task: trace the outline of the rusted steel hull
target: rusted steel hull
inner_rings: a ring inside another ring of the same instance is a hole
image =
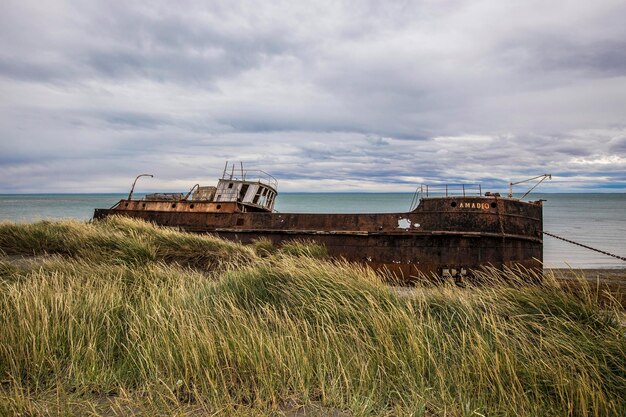
[[[247,243],[264,237],[277,244],[296,239],[312,240],[324,245],[331,256],[364,263],[376,269],[385,269],[406,280],[421,273],[425,275],[468,272],[489,264],[499,268],[516,264],[529,268],[541,268],[543,255],[541,203],[528,203],[513,199],[494,197],[447,197],[423,199],[415,210],[404,213],[347,214],[321,214],[238,212],[236,206],[199,205],[188,201],[161,203],[122,200],[114,209],[96,209],[94,218],[99,219],[111,215],[120,215],[143,219],[161,225],[175,227],[191,232],[214,234],[227,239]]]

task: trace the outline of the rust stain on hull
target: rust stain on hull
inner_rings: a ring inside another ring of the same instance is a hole
[[[407,280],[420,273],[441,275],[444,271],[464,269],[470,271],[486,265],[501,267],[519,264],[529,268],[541,268],[543,259],[542,222],[542,202],[530,203],[514,199],[491,196],[469,197],[424,197],[414,211],[402,213],[341,214],[316,214],[256,212],[237,202],[193,201],[158,201],[122,200],[111,209],[95,209],[94,218],[99,219],[111,215],[120,215],[143,219],[159,225],[175,227],[191,232],[214,234],[227,239],[247,243],[260,238],[266,238],[278,245],[288,240],[307,239],[325,245],[331,256],[364,263],[376,269],[385,269]]]

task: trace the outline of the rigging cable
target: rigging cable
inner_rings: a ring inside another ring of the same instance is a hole
[[[621,260],[626,262],[626,257],[624,257],[617,255],[601,250],[582,244],[562,237],[555,235],[545,231],[543,231],[543,234],[556,238],[575,245],[583,247],[587,249],[601,253]]]

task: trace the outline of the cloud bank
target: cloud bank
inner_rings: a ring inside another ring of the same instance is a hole
[[[478,182],[504,190],[508,181],[550,172],[555,178],[544,191],[626,190],[626,24],[626,3],[614,0],[526,2],[420,0],[400,2],[184,1],[37,2],[8,0],[0,17],[0,192],[124,192],[137,173],[150,172],[157,176],[145,188],[183,190],[198,182],[212,183],[227,161],[242,161],[249,167],[273,172],[283,191],[412,191],[419,182]]]

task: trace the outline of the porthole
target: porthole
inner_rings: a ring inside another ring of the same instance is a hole
[[[497,206],[498,205],[494,202],[491,203],[491,208],[496,208]]]
[[[125,207],[128,207],[129,205],[129,203],[125,203]]]
[[[221,209],[221,205],[219,203],[216,207],[218,210]]]
[[[172,208],[176,208],[176,204],[174,202],[171,206]]]
[[[190,204],[189,208],[190,206],[190,209],[192,209],[196,206],[194,204]]]
[[[450,207],[456,207],[457,205],[457,203],[453,201],[450,205],[452,206]]]
[[[142,208],[145,208],[146,206],[146,204],[144,203],[142,203]]]

